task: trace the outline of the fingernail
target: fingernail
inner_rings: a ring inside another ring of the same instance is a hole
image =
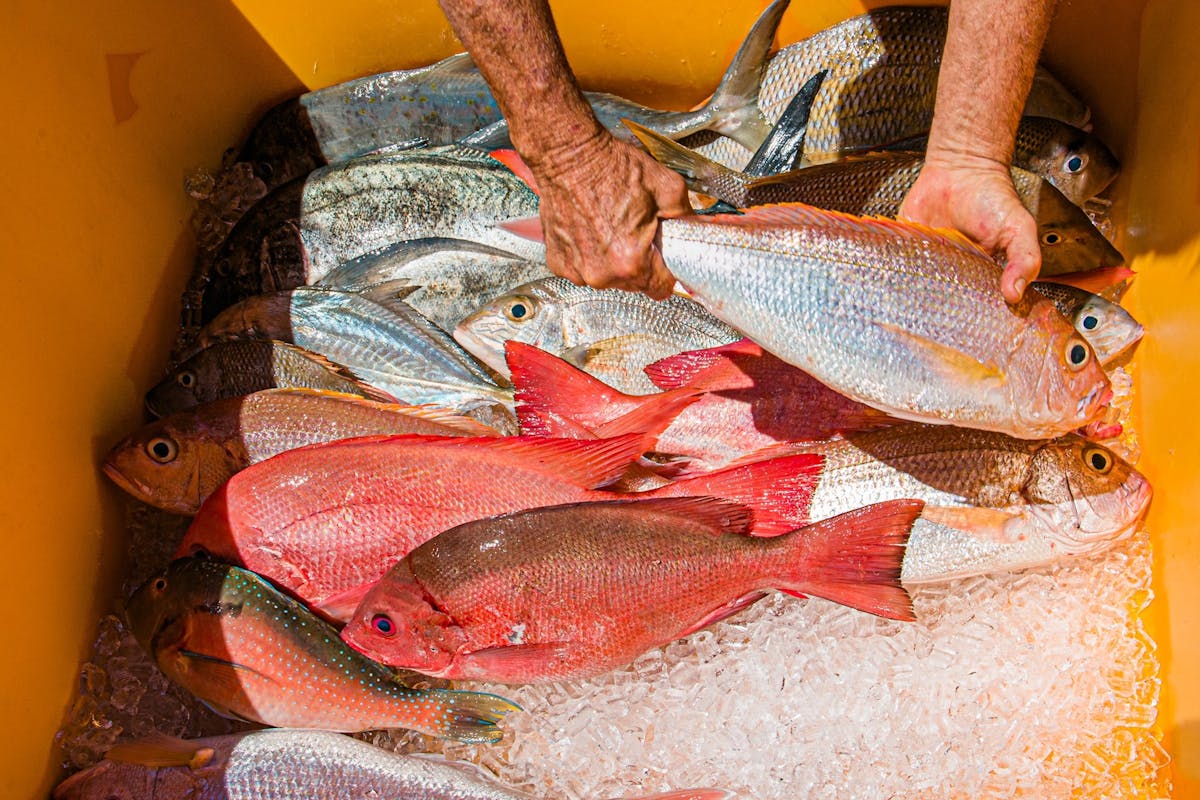
[[[1017,278],[1014,284],[1014,289],[1018,295],[1022,295],[1025,290],[1027,285],[1027,281],[1023,278]]]

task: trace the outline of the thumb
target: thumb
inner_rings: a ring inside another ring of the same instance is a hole
[[[1019,302],[1027,285],[1036,279],[1040,271],[1041,263],[1041,254],[1036,223],[1031,215],[1022,207],[1010,214],[1005,229],[1002,243],[1006,256],[1006,262],[1001,281],[1002,294],[1009,303]]]

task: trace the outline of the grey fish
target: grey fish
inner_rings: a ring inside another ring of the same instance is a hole
[[[1058,120],[1044,117],[1025,116],[1021,120],[1016,134],[1013,159],[1014,165],[1038,174],[1054,185],[1069,200],[1077,206],[1082,206],[1107,188],[1119,173],[1119,162],[1109,148],[1095,135]],[[925,151],[928,137],[923,135],[894,142],[886,147],[891,150],[912,151]]]
[[[361,294],[386,306],[398,300],[414,308],[445,331],[452,331],[460,321],[484,304],[514,287],[552,275],[544,263],[521,258],[510,253],[470,241],[435,237],[398,243],[343,264],[325,276],[318,285]]]
[[[396,403],[397,399],[383,390],[370,386],[341,365],[332,362],[324,356],[286,342],[257,340],[215,342],[187,359],[176,367],[146,395],[145,406],[155,416],[165,416],[203,404],[272,388],[307,388],[347,393],[386,403]]]
[[[526,284],[498,297],[459,323],[453,335],[466,349],[497,372],[509,375],[504,356],[504,341],[514,340],[530,344],[558,356],[627,394],[647,394],[658,390],[644,373],[642,368],[664,357],[689,350],[702,349],[739,340],[743,336],[691,300],[675,295],[659,303],[640,293],[612,290],[598,290],[576,285],[562,278],[553,277]]]
[[[535,261],[544,260],[544,248],[511,235],[494,224],[499,221],[537,215],[538,199],[510,170],[485,154],[465,147],[451,146],[356,159],[327,167],[280,187],[256,204],[237,224],[214,257],[214,268],[202,300],[202,319],[205,323],[233,303],[262,292],[277,291],[315,283],[342,263],[404,240],[435,236],[447,236],[478,241]]]
[[[309,800],[315,796],[329,800],[359,800],[370,797],[392,800],[419,798],[426,800],[529,800],[530,795],[503,787],[493,776],[474,764],[426,756],[401,755],[337,733],[317,730],[268,729],[252,732],[184,741],[166,737],[120,744],[110,750],[107,759],[64,780],[54,791],[53,800],[178,800],[185,797],[200,800]],[[694,789],[653,796],[659,800],[720,800],[729,796],[725,791]]]
[[[945,7],[886,7],[844,21],[780,50],[769,62],[758,103],[767,121],[774,124],[805,81],[822,69],[829,72],[815,100],[807,128],[804,150],[809,159],[882,145],[929,131],[948,16]],[[1027,115],[1052,117],[1081,128],[1090,117],[1089,109],[1040,66],[1024,109]],[[702,148],[707,156],[729,166],[743,168],[751,154],[737,143],[722,139]]]
[[[1100,296],[1066,284],[1035,282],[1032,287],[1052,301],[1059,311],[1091,345],[1101,365],[1108,366],[1114,362],[1125,352],[1139,342],[1145,332],[1142,325],[1123,307]]]
[[[462,53],[426,67],[373,75],[304,94],[270,110],[258,124],[237,159],[253,163],[257,175],[273,187],[318,167],[368,154],[394,143],[421,138],[436,146],[463,140],[485,150],[508,145],[507,127],[488,86],[468,54]],[[706,129],[731,137],[754,150],[771,128],[757,108],[759,85],[778,25],[790,0],[775,0],[760,16],[736,54],[710,100],[701,109],[686,112],[664,111],[650,108],[609,93],[584,92],[600,122],[619,136],[629,137],[619,120],[629,117],[674,138]]]
[[[490,405],[512,406],[512,391],[500,388],[482,368],[447,335],[411,309],[386,308],[357,295],[325,289],[303,288],[253,297],[224,311],[200,332],[200,346],[231,338],[267,338],[290,342],[324,354],[373,385],[410,404],[431,403],[463,412]]]
[[[684,175],[692,189],[714,196],[736,207],[798,202],[825,209],[860,215],[895,217],[925,163],[921,155],[909,153],[879,153],[853,157],[756,179],[721,165],[679,144],[631,123],[632,128],[655,159]],[[1010,172],[1021,201],[1037,221],[1045,274],[1062,274],[1124,264],[1124,256],[1095,228],[1087,214],[1061,194],[1054,186],[1031,172],[1013,167]]]
[[[810,453],[824,455],[824,465],[811,499],[809,511],[812,520],[825,519],[864,505],[892,499],[915,498],[927,504],[913,531],[905,556],[902,580],[909,584],[934,582],[1000,571],[1048,565],[1064,558],[1097,553],[1132,533],[1148,506],[1153,491],[1144,476],[1109,450],[1071,433],[1054,440],[1023,440],[996,433],[945,426],[907,424],[844,435],[828,442],[772,448],[770,453]]]

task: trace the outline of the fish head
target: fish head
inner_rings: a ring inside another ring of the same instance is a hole
[[[1081,302],[1070,319],[1076,330],[1088,340],[1102,365],[1108,364],[1120,354],[1140,341],[1144,333],[1142,325],[1123,307],[1100,296],[1077,289],[1083,295]]]
[[[148,392],[145,398],[146,408],[156,416],[163,416],[196,406],[217,398],[219,388],[223,379],[223,365],[218,349],[207,348],[187,359],[169,372],[167,376]]]
[[[1079,128],[1088,125],[1091,115],[1089,107],[1048,71],[1039,65],[1036,69],[1023,112],[1024,116],[1035,116],[1051,118]]]
[[[1104,267],[1118,266],[1124,263],[1124,257],[1100,232],[1083,211],[1069,200],[1048,181],[1043,180],[1038,183],[1036,209],[1032,209],[1037,222],[1044,272],[1051,275],[1086,271]]]
[[[190,558],[175,560],[163,570],[148,579],[130,597],[126,604],[125,614],[129,629],[141,646],[157,661],[161,651],[178,644],[186,632],[189,613],[195,608],[219,600],[223,583],[230,567],[207,559]]]
[[[1056,186],[1069,200],[1079,203],[1096,196],[1110,185],[1119,172],[1119,163],[1111,151],[1095,136],[1090,133],[1060,122],[1045,120],[1050,132],[1031,156],[1031,168]]]
[[[414,578],[407,558],[400,562],[366,594],[341,634],[346,643],[369,658],[394,667],[414,670],[425,674],[438,675],[450,667],[455,656],[466,643],[465,635],[444,612],[438,609]]]
[[[562,322],[562,303],[556,292],[541,280],[518,287],[491,301],[461,321],[453,332],[454,339],[474,356],[505,377],[511,377],[504,355],[504,342],[514,340],[538,346],[553,352],[561,352],[563,343]]]
[[[191,773],[190,769],[159,768],[130,763],[123,763],[105,760],[72,775],[61,782],[52,793],[53,800],[159,800],[196,796],[195,789],[204,780]]]
[[[175,554],[177,558],[206,557],[227,563],[244,564],[230,520],[228,502],[229,482],[219,486],[203,503],[185,534]]]
[[[1013,345],[1016,361],[1028,364],[1030,368],[1011,371],[1008,389],[1014,429],[1023,438],[1050,438],[1084,426],[1098,418],[1112,397],[1112,390],[1091,346],[1063,317],[1050,301],[1031,292],[1015,313],[1023,313],[1029,323]]]
[[[242,461],[234,457],[227,447],[241,448],[239,444],[225,445],[226,437],[215,436],[201,420],[190,426],[178,416],[172,416],[146,426],[117,444],[108,454],[102,466],[104,473],[120,487],[138,499],[156,507],[182,514],[195,514],[203,500],[237,469]]]
[[[293,320],[293,303],[296,292],[290,290],[257,295],[239,302],[216,315],[199,333],[200,345],[208,346],[223,340],[251,338],[290,341],[294,339]]]
[[[1069,434],[1040,446],[1034,454],[1026,483],[1022,490],[1030,514],[1040,521],[1043,535],[1056,545],[1055,550],[1071,555],[1082,555],[1094,552],[1131,533],[1146,511],[1152,496],[1151,486],[1144,476],[1109,449],[1076,435]]]

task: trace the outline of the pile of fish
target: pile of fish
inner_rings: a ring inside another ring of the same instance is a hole
[[[962,236],[891,219],[920,169],[947,17],[943,8],[883,8],[767,55],[787,0],[776,0],[755,25],[707,106],[695,112],[659,112],[610,95],[588,94],[603,123],[683,174],[709,212],[662,223],[662,257],[685,288],[661,303],[639,294],[583,288],[549,274],[538,239],[537,196],[512,154],[488,154],[508,143],[503,120],[467,54],[422,69],[377,75],[306,94],[268,112],[238,157],[267,191],[201,259],[185,304],[184,348],[145,404],[158,419],[113,447],[102,470],[138,501],[194,518],[172,561],[127,601],[127,625],[164,673],[221,713],[267,726],[350,732],[396,727],[467,742],[496,742],[513,703],[489,693],[409,687],[418,676],[515,684],[570,680],[605,672],[744,609],[773,591],[824,598],[885,618],[913,620],[907,586],[1045,565],[1105,548],[1133,532],[1151,497],[1147,480],[1093,435],[1111,434],[1109,378],[1143,332],[1118,304],[1073,285],[1112,282],[1123,259],[1080,209],[1116,176],[1115,158],[1085,130],[1087,107],[1040,70],[1021,131],[1013,181],[1040,227],[1047,276],[1013,307],[1000,298],[998,262]],[[286,796],[285,777],[334,797],[346,785],[369,785],[382,796],[419,787],[435,796],[518,796],[440,764],[395,755],[329,732],[271,730],[210,740],[129,742],[58,788],[56,798],[107,797],[114,785],[153,784],[156,797],[188,796],[221,781],[229,797]],[[687,790],[671,797],[725,797],[719,790]]]

